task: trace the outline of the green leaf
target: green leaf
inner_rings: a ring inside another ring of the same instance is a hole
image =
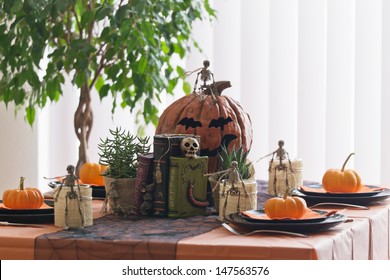
[[[101,100],[108,95],[108,92],[110,88],[110,85],[108,84],[106,84],[102,86],[99,91],[99,95]]]
[[[38,75],[36,73],[33,69],[29,69],[27,72],[28,80],[29,84],[34,88],[39,88],[41,83],[40,82]]]
[[[94,11],[87,11],[82,14],[80,23],[83,28],[87,28],[91,23],[92,21],[93,23],[94,17]]]
[[[100,92],[100,90],[103,86],[104,84],[104,80],[102,76],[99,76],[97,80],[96,79],[95,87],[98,92]]]
[[[86,76],[84,72],[78,72],[74,75],[74,79],[73,82],[80,88],[85,85],[86,80],[87,82]]]
[[[68,4],[68,0],[56,0],[54,3],[55,6],[57,10],[61,13],[65,12],[65,11],[67,8]]]
[[[97,21],[103,20],[105,17],[109,16],[113,8],[110,6],[105,5],[103,6],[97,10],[96,15],[95,17]]]
[[[185,93],[186,94],[190,94],[192,89],[190,84],[188,82],[184,81],[183,84],[183,90]]]
[[[28,122],[30,126],[32,126],[35,120],[35,108],[31,105],[29,105],[26,109],[26,116],[27,122]]]
[[[144,56],[146,55],[142,56],[140,60],[138,62],[138,72],[140,73],[144,73],[146,68],[148,64],[148,62],[146,56]]]

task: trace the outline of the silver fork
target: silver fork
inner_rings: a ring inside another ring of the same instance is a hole
[[[300,237],[309,237],[308,235],[292,232],[287,231],[271,230],[254,230],[249,232],[243,233],[241,233],[236,230],[227,224],[226,223],[222,223],[222,226],[229,231],[234,234],[238,236],[248,236],[257,233],[275,233],[288,235]]]
[[[326,202],[322,202],[324,203],[319,203],[311,206],[309,207],[310,209],[314,208],[318,206],[328,205],[341,206],[347,207],[360,209],[369,210],[370,208],[365,206],[352,204],[342,203]]]

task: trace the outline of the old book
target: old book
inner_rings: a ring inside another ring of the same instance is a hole
[[[153,148],[154,150],[154,162],[153,166],[154,172],[154,178],[155,188],[153,198],[153,215],[162,217],[167,215],[168,207],[168,197],[169,175],[169,158],[172,156],[181,156],[180,144],[181,140],[187,137],[193,137],[197,139],[200,144],[200,138],[198,135],[186,134],[159,134],[154,136]],[[199,156],[199,150],[198,153]]]
[[[198,157],[193,159],[189,158],[175,157],[170,157],[170,165],[168,204],[168,217],[186,217],[206,214],[206,209],[209,205],[206,199],[207,191],[207,178],[203,175],[207,173],[208,167],[208,157]]]
[[[146,153],[144,154],[138,154],[138,160],[139,164],[136,175],[135,190],[133,198],[133,201],[131,213],[136,215],[139,214],[139,209],[143,201],[144,190],[146,186],[153,183],[153,163],[154,153]]]

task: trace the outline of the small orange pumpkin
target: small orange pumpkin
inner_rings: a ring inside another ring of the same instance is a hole
[[[108,167],[100,164],[88,162],[88,163],[83,164],[79,172],[80,179],[83,183],[87,184],[91,184],[100,186],[104,186],[104,179],[102,175],[103,173],[107,168]]]
[[[304,216],[307,210],[307,205],[305,200],[300,197],[293,196],[288,196],[287,190],[283,197],[276,197],[268,199],[265,204],[264,208],[265,212],[270,219],[284,219],[288,218],[293,219],[299,219]]]
[[[5,191],[2,198],[4,206],[11,209],[39,209],[42,205],[44,201],[44,198],[40,190],[36,188],[24,188],[24,177],[20,177],[20,184],[18,189],[8,190]]]
[[[335,169],[330,169],[326,171],[323,177],[322,182],[323,187],[327,192],[340,193],[345,193],[352,192],[352,193],[360,191],[362,187],[360,175],[356,171],[349,169],[345,171],[345,167],[350,157],[355,153],[351,153],[345,161],[343,165],[341,170]]]

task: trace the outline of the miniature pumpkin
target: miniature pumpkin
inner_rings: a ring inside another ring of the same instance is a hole
[[[229,152],[233,147],[237,148],[242,147],[243,152],[248,152],[252,144],[252,127],[251,120],[249,116],[238,102],[229,97],[221,95],[222,91],[231,86],[229,81],[224,81],[220,82],[216,82],[204,91],[200,93],[194,93],[184,96],[167,107],[161,116],[156,130],[156,134],[194,134],[200,136],[200,152],[201,156],[209,156],[208,172],[213,172],[218,171],[218,153],[222,150],[222,146],[228,147]]]
[[[103,173],[107,168],[108,167],[100,164],[88,162],[88,163],[83,164],[79,172],[80,179],[83,183],[87,184],[91,184],[100,186],[104,186],[104,179],[102,175]]]
[[[276,197],[268,199],[265,204],[264,208],[265,212],[270,219],[283,219],[287,218],[294,219],[299,219],[304,216],[307,210],[307,205],[305,200],[300,197],[293,196],[288,196],[288,190],[283,197]]]
[[[36,188],[24,188],[24,177],[20,177],[20,184],[18,189],[8,190],[5,191],[2,198],[4,206],[11,209],[39,209],[42,205],[44,201],[44,198],[40,190]]]
[[[349,192],[356,192],[360,191],[362,187],[360,175],[356,171],[349,169],[345,171],[345,167],[350,157],[355,153],[351,153],[345,161],[343,165],[341,170],[335,169],[330,169],[326,171],[323,177],[322,182],[323,188],[328,192],[340,193]]]

